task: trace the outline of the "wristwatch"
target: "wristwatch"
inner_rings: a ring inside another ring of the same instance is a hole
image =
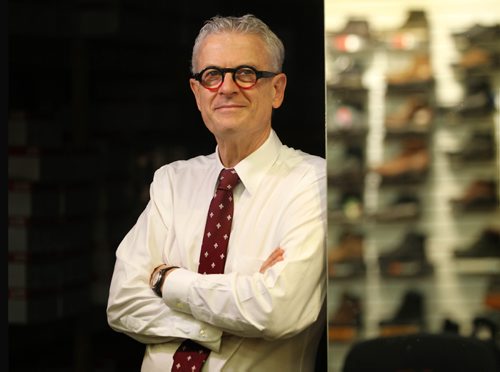
[[[152,281],[151,289],[160,297],[162,297],[162,287],[165,279],[165,275],[167,271],[172,270],[170,269],[179,268],[176,266],[171,266],[160,269],[153,274],[154,275]]]

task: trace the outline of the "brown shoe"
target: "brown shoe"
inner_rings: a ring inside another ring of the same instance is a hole
[[[339,305],[333,314],[329,322],[329,331],[328,333],[329,341],[338,342],[348,342],[352,341],[357,337],[362,326],[362,316],[361,301],[358,296],[344,292]]]
[[[498,207],[497,184],[495,180],[475,180],[466,188],[462,196],[450,200],[454,209],[457,211],[475,211],[490,210]]]
[[[426,83],[432,81],[432,69],[430,60],[429,55],[425,54],[419,54],[414,57],[412,64],[405,69],[401,71],[391,74],[387,75],[386,79],[388,84],[396,86],[407,85],[411,84]]]
[[[484,299],[484,305],[488,308],[494,310],[500,310],[500,276],[496,275],[490,279],[486,292]]]
[[[329,277],[334,278],[347,277],[351,277],[365,272],[365,265],[363,251],[363,243],[364,237],[362,233],[346,232],[340,237],[338,245],[329,251],[328,258],[328,269]]]
[[[467,69],[483,68],[492,66],[492,59],[491,52],[479,47],[474,48],[470,49],[463,54],[458,64],[459,67]]]
[[[418,96],[411,96],[406,100],[404,104],[395,111],[388,114],[385,121],[385,126],[388,131],[396,131],[407,130],[424,131],[428,130],[433,117],[433,111],[425,98]]]
[[[430,160],[430,155],[424,142],[413,139],[404,143],[402,152],[397,156],[389,160],[377,167],[373,168],[373,171],[390,181],[403,181],[407,180],[409,181],[421,178],[428,171]]]

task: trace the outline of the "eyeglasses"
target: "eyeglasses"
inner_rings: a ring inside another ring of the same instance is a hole
[[[193,78],[200,82],[203,87],[211,91],[216,91],[223,84],[225,76],[228,72],[232,74],[232,78],[236,85],[242,89],[250,89],[255,85],[260,78],[267,78],[276,76],[278,73],[266,71],[259,71],[251,66],[242,65],[235,68],[221,68],[213,66],[209,66],[198,73],[193,74]]]

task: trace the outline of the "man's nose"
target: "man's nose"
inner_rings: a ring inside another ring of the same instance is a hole
[[[219,92],[224,93],[232,93],[240,89],[233,79],[233,74],[230,72],[225,72],[223,81],[219,89]]]

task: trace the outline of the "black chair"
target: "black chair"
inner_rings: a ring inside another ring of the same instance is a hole
[[[495,352],[491,345],[476,338],[445,333],[439,334],[418,333],[408,335],[385,337],[379,337],[358,342],[349,350],[344,361],[343,372],[457,372],[498,372],[500,368],[497,364]]]

